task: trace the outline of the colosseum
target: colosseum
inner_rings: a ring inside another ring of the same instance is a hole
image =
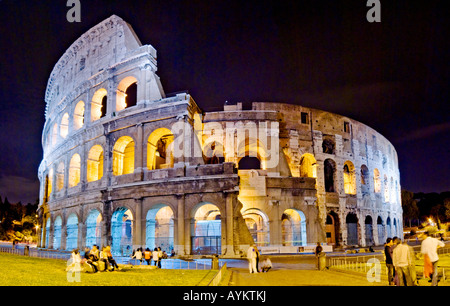
[[[143,45],[127,22],[114,15],[89,30],[73,43],[54,66],[47,84],[45,122],[42,136],[43,158],[38,171],[40,182],[40,202],[38,211],[40,220],[39,247],[60,250],[107,245],[119,256],[127,256],[137,247],[152,248],[159,246],[168,253],[174,250],[177,255],[186,256],[219,254],[230,258],[242,256],[250,244],[256,243],[263,253],[292,253],[307,252],[319,241],[329,248],[381,245],[387,237],[400,236],[402,232],[402,215],[397,153],[391,143],[373,129],[351,118],[307,107],[282,103],[253,102],[249,108],[241,103],[225,103],[223,111],[203,112],[187,92],[165,94],[158,76],[156,50],[150,45]]]

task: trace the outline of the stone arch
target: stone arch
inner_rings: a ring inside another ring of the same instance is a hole
[[[327,215],[325,224],[326,234],[327,243],[333,245],[339,245],[339,217],[334,211],[330,211]]]
[[[382,216],[378,216],[377,221],[378,240],[378,244],[381,245],[385,242],[387,237],[385,236],[385,232],[382,218],[380,217]]]
[[[78,185],[80,181],[80,177],[81,159],[79,154],[75,153],[72,157],[69,164],[69,173],[68,182],[69,188],[74,187]]]
[[[217,164],[222,163],[225,161],[224,154],[224,149],[223,144],[215,140],[204,145],[202,150],[203,152],[203,156],[205,164]]]
[[[371,216],[369,215],[367,215],[365,219],[365,244],[366,246],[370,246],[374,245],[373,225],[373,221]]]
[[[62,117],[60,125],[60,135],[63,139],[66,138],[69,132],[69,115],[68,113],[64,113],[64,114]]]
[[[114,145],[113,150],[113,175],[117,176],[127,174],[133,173],[134,171],[135,144],[134,140],[129,136],[123,136],[118,139]]]
[[[392,233],[391,222],[391,218],[388,216],[386,220],[386,228],[387,238],[393,238]]]
[[[160,247],[162,251],[169,253],[174,249],[174,213],[172,209],[169,205],[163,204],[157,204],[147,211],[146,218],[146,235],[145,246],[151,250],[154,250],[155,247]]]
[[[63,161],[60,161],[57,167],[56,174],[56,187],[57,191],[61,191],[62,190],[64,186],[65,166]]]
[[[49,248],[50,233],[51,225],[51,219],[52,218],[48,217],[45,222],[45,248]]]
[[[54,221],[53,232],[53,249],[60,249],[61,247],[62,228],[62,218],[59,214],[55,219]]]
[[[73,121],[73,130],[75,131],[83,127],[84,123],[85,105],[86,104],[82,101],[79,101],[76,105],[74,110]]]
[[[131,255],[132,251],[133,225],[134,219],[131,210],[125,207],[119,207],[113,212],[111,219],[111,250],[114,255],[119,256],[127,256]]]
[[[323,139],[322,144],[322,149],[323,153],[331,154],[335,154],[335,143],[333,139],[328,137],[327,137]]]
[[[300,168],[300,177],[309,177],[316,178],[317,176],[317,163],[315,158],[313,154],[309,153],[306,153],[301,156],[299,170]]]
[[[355,195],[356,193],[356,185],[355,168],[352,162],[347,160],[344,164],[343,169],[344,193],[349,194]]]
[[[283,213],[281,217],[281,222],[282,230],[281,228],[282,238],[282,245],[287,246],[305,246],[307,243],[306,222],[306,218],[304,213],[300,210],[296,209],[286,209]]]
[[[335,192],[337,191],[336,184],[336,163],[331,159],[326,159],[324,162],[324,170],[325,190],[327,192]]]
[[[361,183],[361,190],[362,194],[369,194],[369,170],[367,166],[363,164],[360,169]]]
[[[86,231],[85,243],[86,247],[92,248],[94,244],[100,247],[101,243],[102,221],[102,216],[99,210],[97,209],[94,209],[90,210],[85,221]]]
[[[191,249],[192,254],[221,254],[221,244],[222,232],[221,213],[219,207],[209,202],[202,202],[195,205],[191,211]]]
[[[348,213],[346,217],[347,231],[347,245],[358,245],[359,243],[358,230],[358,219],[355,213]]]
[[[148,138],[147,143],[147,166],[148,170],[162,169],[167,168],[172,168],[174,163],[174,159],[173,148],[174,135],[170,129],[166,128],[158,128],[151,133]]]
[[[91,120],[92,122],[97,120],[105,116],[107,112],[107,90],[103,88],[99,88],[94,94],[92,98],[91,105]]]
[[[78,237],[79,233],[78,226],[78,217],[76,213],[71,213],[67,219],[66,224],[66,250],[72,250],[78,248]]]
[[[56,123],[54,123],[52,128],[51,135],[51,144],[53,147],[57,144],[58,140],[58,124]]]
[[[253,138],[251,134],[250,137],[245,137],[239,144],[237,148],[237,165],[238,169],[242,169],[240,165],[247,169],[261,169],[265,170],[267,161],[266,159],[269,155],[263,143],[259,139]]]
[[[87,182],[90,182],[100,180],[103,176],[104,155],[102,146],[100,145],[95,145],[93,146],[92,146],[88,153],[87,164]]]
[[[390,195],[389,188],[389,184],[388,180],[387,175],[384,175],[383,185],[384,189],[383,187],[384,200],[386,203],[390,202]]]
[[[269,220],[268,216],[264,212],[259,209],[255,208],[250,208],[242,212],[243,217],[249,231],[252,236],[254,242],[259,246],[266,246],[270,244],[270,239]]]
[[[374,191],[375,193],[379,193],[381,192],[381,188],[380,173],[378,169],[376,167],[374,170]]]
[[[116,111],[120,111],[126,108],[134,106],[137,104],[137,86],[138,80],[133,76],[128,76],[123,78],[118,85],[116,95]]]

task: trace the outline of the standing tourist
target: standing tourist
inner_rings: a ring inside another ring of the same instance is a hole
[[[247,252],[247,258],[249,262],[249,272],[252,273],[258,273],[256,266],[256,260],[257,256],[256,252],[256,248],[254,245],[250,245]]]
[[[432,284],[432,286],[437,286],[438,284],[438,276],[437,265],[439,258],[437,253],[437,249],[440,247],[444,247],[446,245],[441,241],[437,239],[429,236],[429,232],[427,230],[423,235],[425,239],[422,242],[421,248],[421,252],[424,256],[427,255],[432,265],[433,272],[431,276]]]
[[[413,286],[413,281],[411,275],[411,267],[413,264],[413,256],[414,256],[411,252],[410,248],[407,244],[407,240],[409,237],[409,235],[405,235],[404,242],[397,245],[393,252],[393,256],[392,260],[398,278],[398,282],[399,286]]]
[[[391,246],[392,248],[393,242],[392,240],[389,236],[386,241],[384,251],[385,257],[385,261],[388,272],[388,281],[390,286],[393,285],[394,285],[394,268],[392,258],[393,252]]]

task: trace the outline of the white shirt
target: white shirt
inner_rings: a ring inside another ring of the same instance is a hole
[[[441,241],[435,238],[429,237],[428,237],[422,242],[421,249],[421,253],[423,254],[427,254],[429,257],[431,262],[435,262],[439,260],[438,253],[437,255],[437,250],[438,246],[443,247],[446,245]]]

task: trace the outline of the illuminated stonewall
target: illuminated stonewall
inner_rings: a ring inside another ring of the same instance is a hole
[[[302,106],[276,103],[252,103],[251,109],[243,109],[242,104],[225,105],[223,111],[203,113],[188,93],[166,95],[157,74],[156,50],[151,45],[142,45],[131,27],[119,17],[113,15],[88,31],[72,44],[56,64],[50,76],[46,92],[46,118],[42,138],[44,156],[39,168],[40,190],[40,247],[66,249],[110,245],[115,255],[127,255],[139,247],[152,249],[159,246],[169,254],[173,248],[177,255],[220,254],[226,257],[238,257],[246,253],[249,244],[257,243],[262,252],[296,253],[308,246],[321,242],[336,246],[382,244],[387,236],[400,235],[402,231],[398,161],[394,147],[381,135],[366,125],[346,117]]]

